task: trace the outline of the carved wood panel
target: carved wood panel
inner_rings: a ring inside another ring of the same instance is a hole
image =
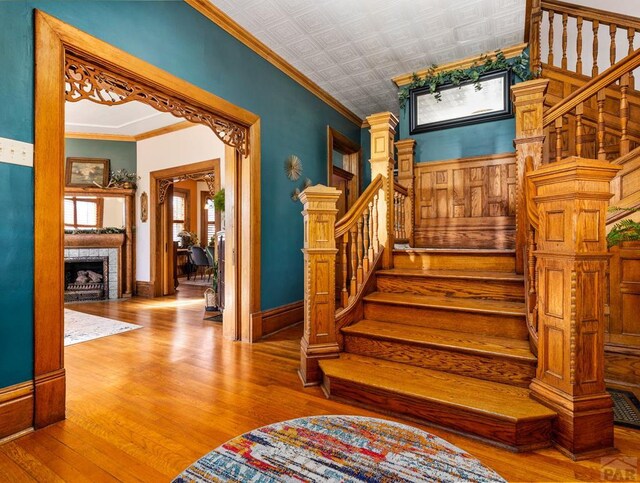
[[[515,233],[516,176],[515,155],[510,152],[500,155],[465,158],[449,161],[422,163],[416,164],[415,219],[415,243],[416,247],[467,248],[513,248]]]
[[[607,338],[608,343],[633,349],[640,350],[640,308],[640,242],[626,242],[622,247],[616,246],[611,249],[612,257],[610,263],[610,317]]]

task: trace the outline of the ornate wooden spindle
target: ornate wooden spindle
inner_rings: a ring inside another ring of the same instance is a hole
[[[368,223],[369,233],[368,238],[369,242],[368,249],[368,256],[369,266],[372,266],[374,261],[375,253],[373,239],[373,215],[374,205],[372,201],[368,208],[368,216],[369,214]]]
[[[366,207],[363,213],[363,238],[364,242],[363,247],[364,251],[363,266],[364,273],[368,273],[370,268],[369,254],[370,238],[369,207]]]
[[[627,29],[628,51],[628,55],[632,54],[634,50],[635,27],[629,27]],[[632,71],[629,75],[629,88],[634,89],[634,77]]]
[[[529,232],[527,253],[528,257],[528,276],[529,280],[528,284],[529,286],[529,290],[530,300],[535,300],[536,289],[535,270],[535,233],[534,228],[530,226]]]
[[[358,290],[362,284],[363,278],[363,221],[361,216],[357,222],[356,228],[357,236],[357,271],[356,278]]]
[[[341,299],[341,303],[342,307],[346,307],[348,305],[349,295],[347,287],[348,279],[348,233],[344,233],[342,237],[342,280]]]
[[[629,78],[629,74],[624,74],[620,80],[620,90],[621,94],[620,103],[620,123],[621,127],[620,148],[620,154],[621,156],[629,153],[630,147],[630,141],[627,130],[628,129],[629,111],[628,98]]]
[[[609,25],[610,43],[610,65],[614,65],[616,61],[616,41],[617,25],[613,24],[613,23]]]
[[[400,229],[401,233],[400,237],[402,238],[406,238],[405,225],[405,203],[406,197],[402,196],[400,200]]]
[[[599,71],[598,66],[598,44],[599,20],[592,20],[593,43],[592,46],[593,65],[592,70],[592,77],[596,77]]]
[[[563,138],[562,134],[563,124],[563,117],[559,117],[555,122],[556,147],[556,162],[561,161],[563,152]]]
[[[377,255],[380,249],[378,231],[379,227],[378,208],[377,209],[379,198],[378,192],[374,197],[372,208],[372,223],[373,243],[372,243],[374,250],[374,254]]]
[[[349,298],[355,297],[357,290],[357,247],[356,249],[357,241],[357,227],[354,225],[350,230],[350,242],[351,247],[350,254],[351,276],[349,294]]]
[[[599,160],[606,160],[605,141],[605,123],[604,106],[606,98],[606,93],[605,89],[601,89],[597,94],[598,117],[597,124],[597,132],[598,154],[597,156]]]
[[[548,14],[549,23],[548,42],[548,59],[547,63],[550,65],[553,65],[554,57],[553,53],[554,41],[554,11],[549,9]]]
[[[562,19],[563,32],[562,35],[562,56],[561,65],[562,69],[567,69],[567,30],[568,14],[563,12]]]
[[[577,57],[576,64],[576,71],[578,74],[582,74],[582,55],[583,43],[582,34],[583,18],[579,15],[576,20],[577,31],[576,50]]]
[[[582,156],[583,148],[584,128],[583,123],[584,103],[580,103],[576,108],[576,156]]]

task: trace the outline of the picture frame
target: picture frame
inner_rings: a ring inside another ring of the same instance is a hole
[[[409,97],[410,134],[414,134],[491,121],[513,117],[512,103],[510,97],[510,87],[513,83],[510,69],[506,69],[485,74],[479,77],[481,89],[477,91],[474,81],[463,82],[458,85],[448,84],[439,88],[440,96],[440,101],[430,91],[428,86],[412,89]]]
[[[66,159],[65,180],[66,187],[84,187],[97,186],[105,187],[108,185],[110,176],[110,160],[102,158],[69,157]]]

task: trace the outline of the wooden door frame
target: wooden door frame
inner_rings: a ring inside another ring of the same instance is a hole
[[[70,54],[149,86],[172,98],[194,106],[215,116],[246,127],[248,134],[248,155],[240,157],[235,148],[225,145],[225,153],[233,153],[231,160],[226,160],[227,176],[235,177],[233,187],[241,189],[227,198],[232,202],[239,201],[233,212],[238,217],[237,231],[241,233],[236,244],[237,286],[245,287],[234,323],[223,332],[227,338],[251,340],[251,320],[260,310],[260,122],[258,116],[106,43],[41,11],[35,10],[35,135],[34,158],[34,272],[38,275],[34,288],[34,427],[39,428],[65,419],[65,391],[63,301],[64,234],[63,229],[64,155],[65,55]]]
[[[213,173],[214,177],[214,189],[217,193],[221,186],[220,173],[220,158],[210,160],[202,161],[163,169],[150,172],[149,197],[150,208],[149,212],[150,234],[150,248],[149,252],[150,262],[150,281],[152,285],[154,297],[158,297],[163,295],[162,281],[163,266],[161,253],[163,252],[161,232],[161,217],[158,209],[159,197],[159,184],[161,180],[172,179],[187,175],[194,175],[208,173]],[[231,272],[236,276],[232,269]],[[167,202],[166,197],[164,202]]]
[[[363,191],[362,182],[363,178],[362,173],[363,169],[362,162],[362,151],[361,146],[330,126],[327,126],[327,186],[331,186],[331,179],[333,172],[333,151],[335,150],[344,154],[350,156],[350,163],[352,168],[356,167],[354,171],[344,170],[350,172],[355,176],[352,181],[349,200],[347,200],[347,206],[351,206]]]

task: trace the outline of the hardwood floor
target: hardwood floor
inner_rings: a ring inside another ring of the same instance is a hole
[[[223,340],[221,325],[203,320],[203,301],[198,287],[181,286],[176,296],[159,299],[133,299],[128,301],[74,304],[72,309],[143,325],[142,329],[71,346],[64,351],[68,385],[67,420],[0,446],[0,482],[39,481],[101,482],[106,481],[168,481],[195,460],[232,437],[260,426],[287,419],[318,414],[351,414],[398,419],[326,399],[319,387],[303,389],[296,372],[299,358],[300,325],[276,334],[265,341],[252,345]],[[438,428],[407,423],[429,431],[468,451],[510,481],[601,481],[600,459],[574,463],[552,448],[525,454],[515,454]],[[616,446],[623,456],[640,457],[640,431],[616,427]]]

